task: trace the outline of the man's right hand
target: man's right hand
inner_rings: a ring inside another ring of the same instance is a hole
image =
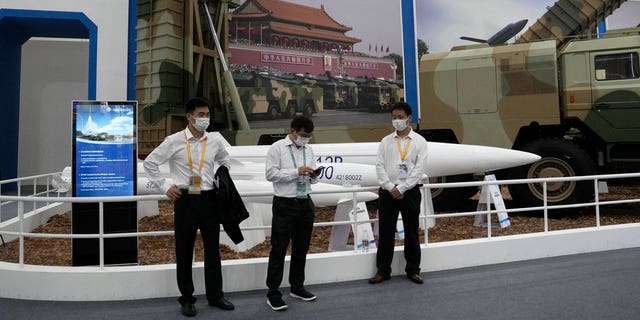
[[[166,193],[167,197],[172,201],[176,201],[177,200],[181,197],[182,193],[175,185],[172,185],[168,191]]]
[[[301,176],[309,176],[313,175],[314,171],[314,169],[308,166],[303,166],[298,168],[298,175]]]

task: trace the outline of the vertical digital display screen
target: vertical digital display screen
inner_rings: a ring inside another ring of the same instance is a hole
[[[136,191],[136,167],[137,163],[136,132],[136,122],[137,102],[133,101],[73,101],[73,196],[82,197],[133,196]]]

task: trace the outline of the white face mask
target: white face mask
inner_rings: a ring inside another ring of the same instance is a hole
[[[195,118],[193,125],[196,130],[200,132],[204,132],[208,127],[210,122],[210,118]]]
[[[297,138],[295,140],[295,144],[299,146],[306,146],[306,145],[309,141],[312,138],[308,137],[297,136]]]
[[[406,129],[408,125],[407,120],[408,119],[393,119],[392,122],[393,127],[398,131],[402,131]]]

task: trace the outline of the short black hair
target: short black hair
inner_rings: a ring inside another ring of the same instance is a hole
[[[405,102],[396,102],[391,109],[391,113],[392,112],[395,110],[403,110],[407,116],[410,116],[412,113],[412,109],[410,105]]]
[[[210,106],[208,102],[205,98],[200,97],[196,97],[191,99],[185,104],[185,109],[186,113],[191,113],[198,107],[206,107],[210,108]]]
[[[291,128],[295,130],[296,132],[299,131],[303,129],[308,133],[309,133],[313,132],[314,128],[314,126],[313,121],[309,118],[305,116],[296,116],[292,119],[291,124]]]

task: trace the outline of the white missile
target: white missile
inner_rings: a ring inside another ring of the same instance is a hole
[[[273,191],[272,183],[265,180],[264,176],[265,172],[264,164],[244,163],[235,161],[230,172],[237,189],[241,194],[254,193],[269,193]],[[329,206],[334,206],[346,201],[352,201],[353,197],[353,193],[349,192],[341,193],[324,193],[314,194],[312,198],[316,206],[320,207]],[[137,188],[137,195],[158,194],[162,192],[149,181],[139,161],[138,167]],[[52,186],[60,192],[66,192],[71,189],[72,182],[71,167],[66,167],[63,171],[60,177],[56,177],[52,181]],[[326,179],[323,181],[312,185],[312,190],[320,192],[337,191],[342,191],[346,190],[346,186],[337,180]],[[251,203],[272,204],[272,196],[249,196],[243,197],[243,201]],[[377,199],[377,194],[373,192],[356,192],[356,200],[359,202],[365,202]],[[162,175],[169,176],[169,170],[167,165],[163,165],[160,168]]]
[[[255,193],[269,193],[273,191],[272,183],[263,179],[261,180],[250,179],[250,180],[234,179],[234,183],[237,189],[240,194]],[[347,192],[345,193],[321,193],[312,195],[312,199],[317,207],[334,206],[346,201],[352,201],[353,193]],[[138,195],[153,194],[159,194],[160,192],[157,188],[156,189],[146,176],[139,176],[137,181],[138,185],[137,189]],[[312,185],[312,190],[321,192],[336,191],[342,191],[346,190],[346,186],[326,183],[317,183]],[[243,202],[255,203],[271,204],[273,196],[270,195],[266,196],[243,196]],[[356,200],[360,202],[365,202],[377,199],[377,194],[373,192],[356,192]]]
[[[346,201],[352,201],[353,193],[346,192],[348,193],[324,193],[312,194],[312,199],[316,207],[334,206]],[[265,180],[264,181],[248,180],[233,180],[236,187],[240,193],[259,193],[270,192],[273,190],[272,183]],[[346,187],[324,183],[316,183],[311,187],[314,192],[343,191],[346,190]],[[273,196],[263,196],[255,197],[243,196],[243,201],[247,202],[267,204],[272,204]],[[378,197],[376,193],[370,192],[356,192],[356,200],[359,202],[365,202],[377,199]]]
[[[378,186],[376,170],[374,165],[367,164],[345,163],[322,163],[317,166],[323,166],[324,168],[321,174],[317,178],[319,182],[324,183],[345,186],[359,186],[363,187],[374,186]]]
[[[539,160],[540,156],[526,152],[501,148],[482,146],[433,142],[428,142],[428,153],[426,173],[429,177],[445,176],[472,173],[481,173],[529,164]],[[316,155],[316,161],[323,164],[344,163],[375,165],[379,143],[351,143],[315,144],[311,145]],[[264,161],[269,146],[228,146],[228,150],[232,158],[242,161],[247,161],[257,163]]]

